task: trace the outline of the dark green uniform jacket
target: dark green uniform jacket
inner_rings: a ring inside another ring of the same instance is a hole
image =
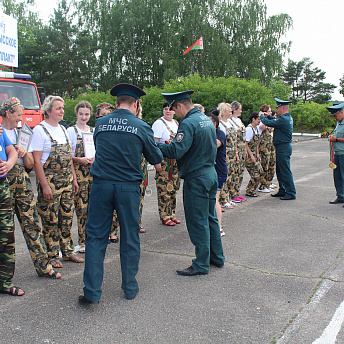
[[[177,159],[178,168],[180,177],[186,179],[192,177],[193,173],[194,172],[205,167],[210,167],[215,165],[215,160],[217,151],[216,134],[215,127],[211,120],[205,115],[201,113],[198,109],[194,108],[189,111],[178,127],[178,131],[173,141],[169,144],[158,143],[158,145],[165,157]]]
[[[143,178],[141,167],[141,155],[144,154],[146,160],[153,165],[160,163],[162,160],[162,155],[155,142],[153,132],[149,125],[142,120],[138,118],[131,112],[125,109],[116,109],[114,112],[98,119],[96,125],[94,132],[94,141],[96,152],[95,160],[91,168],[91,174],[96,179],[111,181],[141,181]]]
[[[293,120],[289,112],[285,114],[280,116],[276,119],[276,118],[270,115],[267,117],[261,115],[261,120],[264,125],[275,128],[274,132],[273,141],[275,146],[284,143],[291,143],[292,141],[293,124]]]

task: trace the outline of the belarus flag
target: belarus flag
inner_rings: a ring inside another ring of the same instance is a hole
[[[185,50],[183,54],[186,54],[192,50],[203,50],[203,39],[201,36],[200,39],[197,40],[191,47],[186,50]]]

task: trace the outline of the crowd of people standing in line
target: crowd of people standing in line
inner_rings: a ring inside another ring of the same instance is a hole
[[[3,228],[0,246],[0,259],[2,267],[0,273],[0,292],[16,296],[24,295],[22,289],[13,286],[14,262],[14,232],[13,211],[17,217],[38,276],[59,279],[62,275],[55,270],[64,267],[59,257],[62,251],[62,260],[83,264],[84,259],[76,255],[71,235],[73,215],[75,210],[77,218],[79,252],[85,254],[86,230],[92,181],[91,168],[95,157],[86,157],[84,149],[84,135],[93,133],[94,129],[87,124],[92,115],[93,110],[90,102],[82,101],[75,106],[76,124],[66,129],[58,123],[63,120],[64,110],[64,100],[57,96],[47,96],[42,107],[44,121],[35,127],[32,141],[28,151],[17,145],[18,135],[17,127],[24,109],[17,98],[12,98],[2,103],[0,108],[3,130],[0,140],[1,147],[0,180],[1,207],[6,215],[0,220]],[[249,197],[257,197],[259,192],[268,193],[275,187],[272,183],[276,161],[275,151],[273,143],[273,129],[261,123],[261,116],[275,116],[275,111],[268,105],[263,105],[259,112],[252,112],[247,128],[241,120],[242,106],[238,101],[230,103],[221,103],[207,114],[215,126],[217,151],[215,168],[218,176],[218,184],[216,196],[216,213],[220,224],[221,236],[225,234],[221,225],[222,210],[234,208]],[[180,178],[176,159],[166,154],[161,164],[156,164],[156,182],[159,216],[163,225],[173,226],[182,222],[176,218],[176,196],[180,186]],[[163,105],[163,114],[152,126],[155,142],[162,144],[169,144],[176,138],[179,123],[173,118],[175,113],[170,103],[166,101]],[[142,154],[141,159],[141,170],[143,177],[140,187],[139,221],[141,234],[146,231],[142,224],[143,201],[147,184],[147,162]],[[115,243],[119,240],[117,236],[120,222],[114,209],[108,243]],[[115,111],[115,107],[108,103],[102,103],[97,106],[96,117],[100,118]],[[38,194],[36,202],[28,173],[34,167],[37,179]],[[240,192],[245,166],[250,175],[250,180],[246,188],[246,197],[240,196]],[[141,98],[139,99],[136,117],[142,118]],[[204,113],[204,109],[199,103],[193,106]],[[176,142],[183,141],[183,136],[177,136]],[[40,227],[38,215],[40,215],[42,226]]]

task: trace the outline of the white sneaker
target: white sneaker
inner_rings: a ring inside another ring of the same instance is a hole
[[[239,205],[236,203],[231,201],[229,202],[233,207],[237,207]]]
[[[226,208],[227,208],[231,209],[235,207],[230,203],[228,202],[226,203],[221,207]]]
[[[269,184],[271,185],[268,187],[273,189],[277,187],[277,185],[273,184]]]
[[[225,233],[221,227],[220,231],[221,237],[225,235]]]
[[[266,193],[270,193],[270,190],[266,188],[262,189],[258,189],[259,192]]]

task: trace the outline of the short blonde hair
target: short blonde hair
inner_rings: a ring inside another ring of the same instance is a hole
[[[60,97],[58,96],[48,95],[50,96],[46,97],[44,101],[42,106],[42,110],[44,117],[44,118],[48,118],[47,110],[48,111],[52,110],[53,102],[57,100],[58,101],[62,101],[64,104],[64,100]]]
[[[217,107],[219,111],[220,116],[221,116],[226,112],[231,112],[232,110],[232,108],[230,104],[229,103],[221,102],[222,103],[218,104],[218,107]]]

